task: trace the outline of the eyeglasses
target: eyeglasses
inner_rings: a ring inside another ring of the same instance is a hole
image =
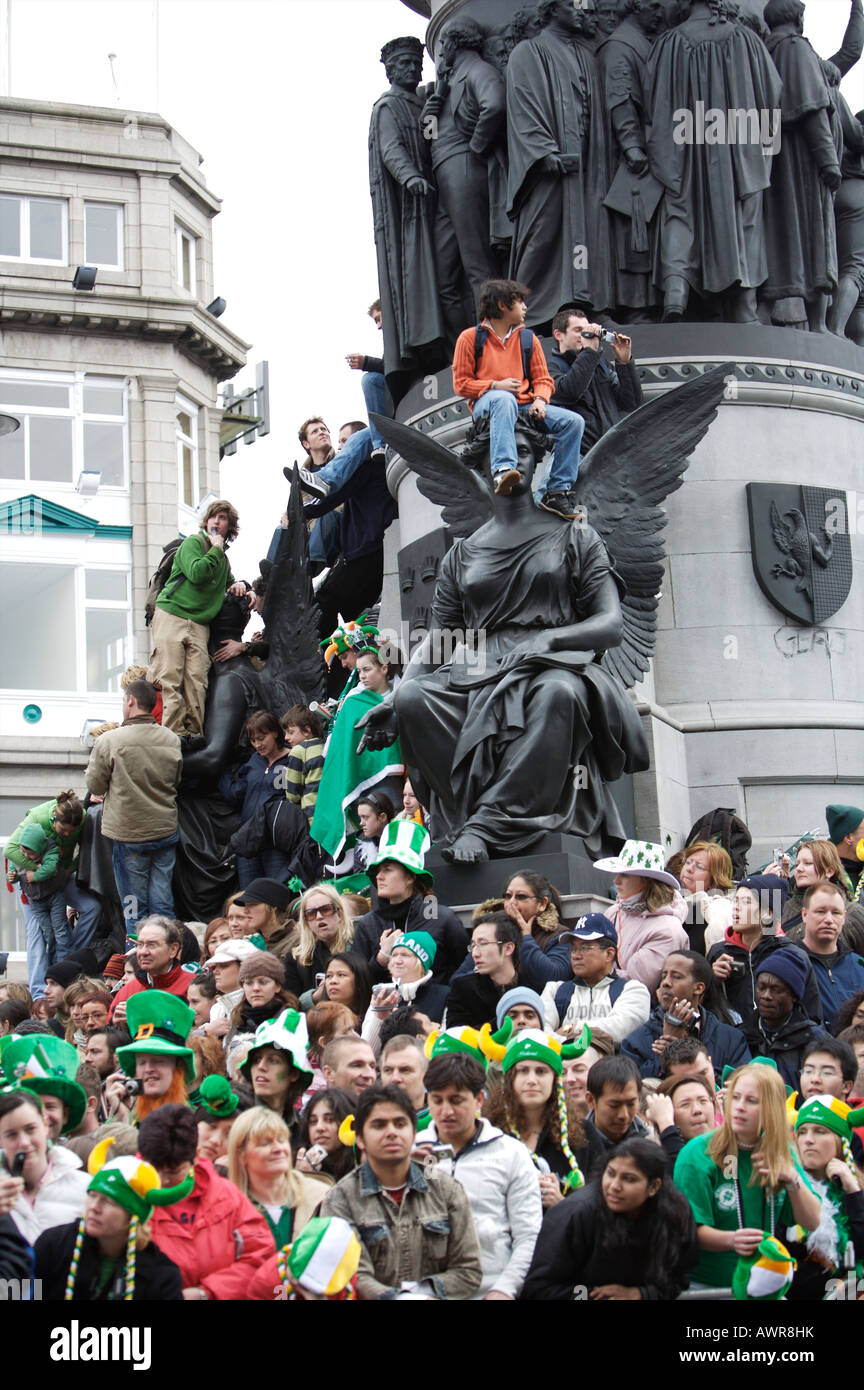
[[[818,1067],[807,1064],[801,1069],[801,1076],[835,1079],[840,1076],[840,1068],[836,1066],[827,1066]]]
[[[305,908],[305,914],[307,918],[324,917],[334,915],[336,911],[335,907],[331,904],[314,907]]]

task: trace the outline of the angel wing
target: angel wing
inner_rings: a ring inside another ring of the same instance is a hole
[[[385,441],[395,449],[418,476],[418,487],[423,497],[442,508],[442,517],[454,539],[469,536],[493,516],[491,494],[479,477],[452,452],[419,431],[390,418],[372,414],[370,419]]]
[[[622,602],[624,629],[622,644],[606,651],[602,664],[629,688],[647,671],[656,638],[658,592],[662,581],[665,551],[661,533],[667,521],[662,502],[681,486],[690,456],[706,433],[716,414],[734,363],[717,366],[633,411],[603,436],[583,459],[574,491],[580,504],[587,509],[588,521],[604,541],[627,590]]]
[[[314,597],[308,566],[308,538],[302,507],[301,485],[296,463],[293,469],[287,512],[290,524],[282,531],[274,563],[269,575],[262,615],[266,627],[270,650],[260,681],[268,697],[268,705],[278,716],[295,703],[323,699],[325,691],[325,669],[319,643],[319,609]]]

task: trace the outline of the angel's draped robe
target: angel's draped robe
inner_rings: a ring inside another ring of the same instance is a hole
[[[650,759],[635,704],[617,679],[594,659],[594,652],[560,651],[542,655],[513,656],[513,649],[539,631],[573,625],[590,617],[604,579],[614,574],[603,542],[591,528],[574,525],[519,541],[483,528],[473,536],[456,542],[441,563],[432,613],[431,630],[471,630],[484,640],[467,643],[468,658],[456,657],[433,672],[402,683],[394,698],[403,753],[417,796],[431,810],[433,839],[448,842],[463,829],[477,834],[500,856],[531,850],[549,832],[572,833],[587,839],[589,852],[604,853],[627,836],[607,784],[628,772],[647,769]]]

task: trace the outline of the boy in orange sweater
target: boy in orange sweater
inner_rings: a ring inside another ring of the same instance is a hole
[[[584,421],[581,415],[549,404],[554,388],[539,338],[523,328],[529,289],[513,280],[489,280],[482,286],[479,303],[481,325],[465,330],[457,339],[452,368],[454,390],[468,401],[476,422],[487,414],[490,420],[490,457],[495,493],[506,497],[519,480],[514,425],[521,412],[550,433],[556,441],[541,507],[562,517],[571,519],[578,514],[573,490],[578,471]]]

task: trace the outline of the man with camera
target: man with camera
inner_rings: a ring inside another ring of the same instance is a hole
[[[581,445],[583,456],[622,417],[642,404],[643,396],[632,354],[632,340],[624,334],[603,329],[601,325],[591,322],[582,309],[570,306],[558,312],[551,323],[558,350],[549,356],[548,366],[555,385],[552,402],[555,406],[578,413],[585,421]],[[614,362],[606,361],[602,351],[604,344],[611,345]]]

